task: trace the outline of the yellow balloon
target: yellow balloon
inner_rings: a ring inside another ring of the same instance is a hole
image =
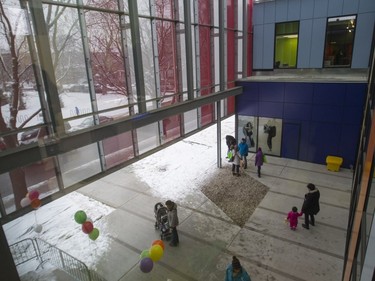
[[[155,262],[159,260],[160,260],[163,255],[163,248],[159,245],[153,245],[150,249],[149,254],[151,259]]]

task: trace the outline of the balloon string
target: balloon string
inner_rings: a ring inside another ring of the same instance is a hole
[[[37,219],[36,209],[35,211],[34,209],[35,222],[36,226],[38,224]]]

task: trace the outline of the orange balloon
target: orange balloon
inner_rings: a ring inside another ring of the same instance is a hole
[[[162,240],[155,240],[154,242],[153,240],[152,246],[155,245],[160,245],[164,251],[165,248],[164,243]]]
[[[32,201],[31,200],[31,204],[30,204],[33,209],[38,209],[41,205],[41,200],[37,198],[35,199]]]

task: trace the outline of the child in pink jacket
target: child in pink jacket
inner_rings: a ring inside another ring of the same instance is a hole
[[[288,213],[286,220],[289,221],[291,231],[292,230],[296,230],[296,229],[298,222],[298,217],[303,215],[301,214],[303,213],[298,213],[298,211],[297,207],[293,207],[292,209],[293,210]]]

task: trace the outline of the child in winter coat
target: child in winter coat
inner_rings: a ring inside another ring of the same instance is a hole
[[[251,281],[250,277],[246,271],[241,265],[240,262],[236,256],[233,256],[232,263],[227,267],[226,272],[225,281]]]
[[[240,167],[241,156],[236,145],[232,150],[232,155],[234,156],[232,164],[232,171],[233,175],[235,175],[240,176],[240,175],[239,171]]]
[[[292,230],[296,230],[296,229],[298,222],[298,217],[301,216],[302,216],[302,212],[300,213],[298,213],[298,211],[297,207],[293,207],[292,209],[293,210],[288,213],[286,220],[289,221],[291,231]]]

